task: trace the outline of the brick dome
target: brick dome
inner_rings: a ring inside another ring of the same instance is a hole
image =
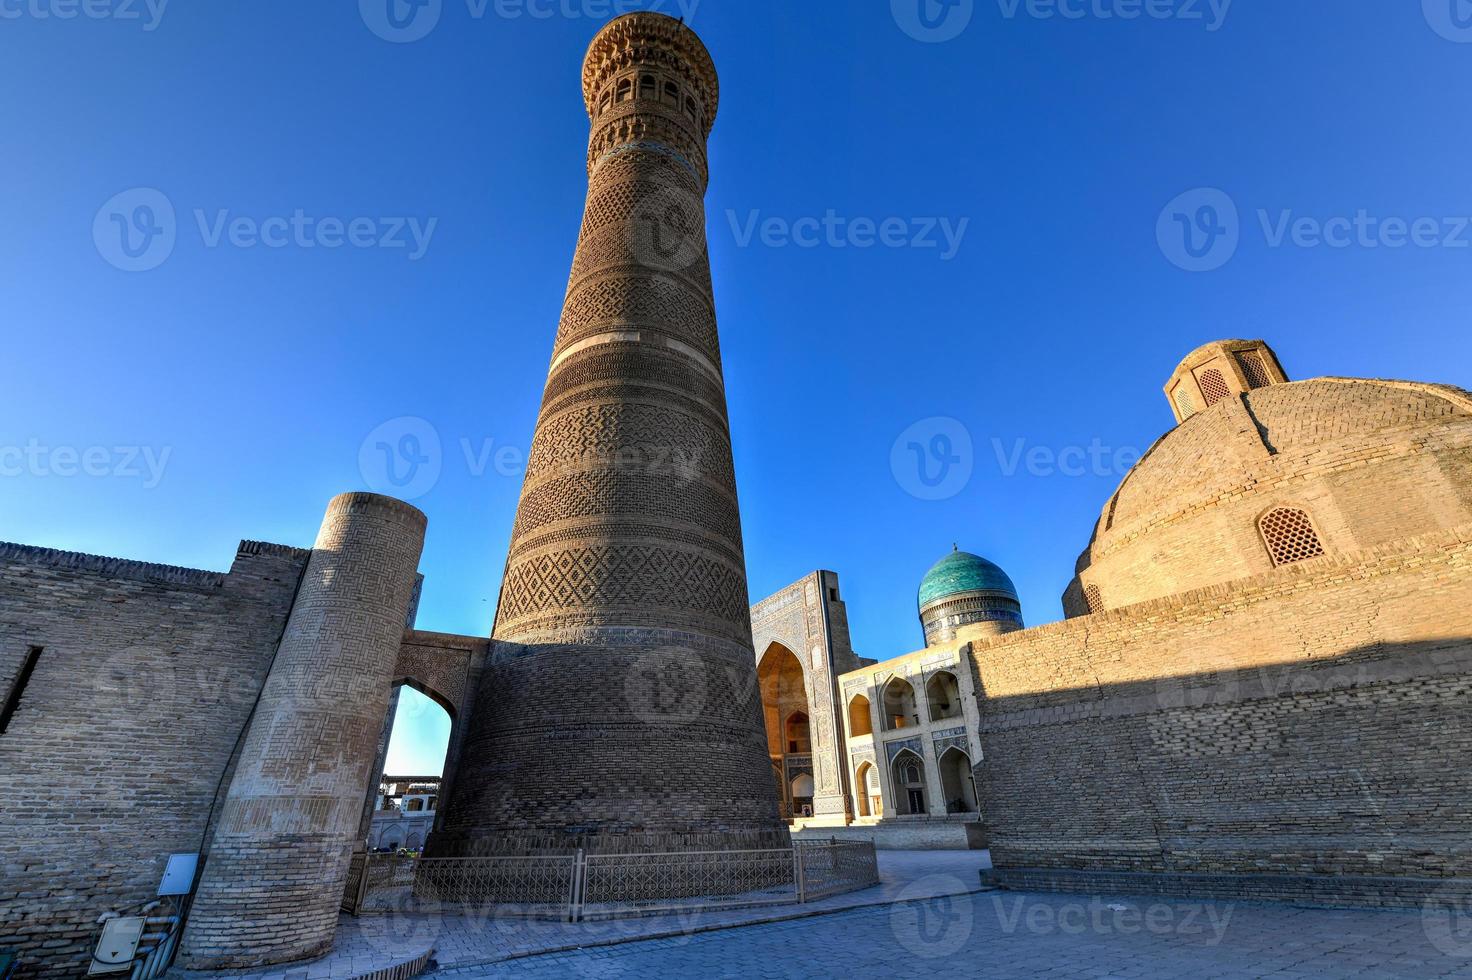
[[[1472,395],[1452,386],[1362,379],[1324,378],[1243,391],[1191,416],[1160,439],[1128,474],[1106,506],[1063,601],[1069,616],[1086,614],[1258,574],[1292,562],[1344,550],[1367,547],[1472,521]]]

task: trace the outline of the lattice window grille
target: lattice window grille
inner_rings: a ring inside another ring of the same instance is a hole
[[[1260,521],[1261,533],[1275,566],[1290,564],[1321,556],[1325,553],[1322,543],[1309,515],[1303,510],[1295,508],[1278,508],[1265,515]]]
[[[1237,355],[1250,388],[1255,389],[1269,386],[1272,381],[1260,352],[1253,350],[1241,352]]]
[[[1099,587],[1093,583],[1085,587],[1084,592],[1086,602],[1090,613],[1097,613],[1103,610],[1103,602],[1101,593]]]
[[[1183,419],[1193,416],[1197,411],[1196,403],[1186,385],[1182,384],[1176,387],[1173,397],[1178,410]]]
[[[1229,397],[1232,393],[1219,369],[1212,368],[1202,372],[1198,380],[1205,403],[1208,408]]]

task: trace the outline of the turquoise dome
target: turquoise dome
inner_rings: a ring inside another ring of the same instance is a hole
[[[919,588],[918,605],[922,610],[934,602],[963,593],[980,592],[998,593],[1019,602],[1014,584],[999,566],[977,555],[957,550],[945,556],[926,573]]]

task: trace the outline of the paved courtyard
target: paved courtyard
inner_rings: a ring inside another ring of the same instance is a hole
[[[458,910],[343,917],[335,953],[322,961],[248,973],[262,980],[306,980],[353,977],[434,956],[436,978],[553,977],[861,977],[1333,977],[1417,978],[1472,977],[1472,909],[1463,905],[1406,911],[1330,910],[1267,904],[1036,894],[981,889],[977,872],[990,865],[987,852],[879,851],[880,886],[811,903],[568,923]]]
[[[1472,977],[1472,917],[1405,911],[1340,911],[1251,904],[1028,894],[994,891],[938,897],[771,923],[517,959],[489,966],[445,970],[434,975],[459,978],[790,977],[922,976],[927,977],[1340,977],[1413,978]]]

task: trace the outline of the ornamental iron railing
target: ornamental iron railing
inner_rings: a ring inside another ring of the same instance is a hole
[[[410,855],[362,854],[352,857],[342,908],[356,915],[439,910],[447,905],[492,908],[499,914],[561,919],[567,921],[806,902],[878,884],[877,860],[872,842],[798,842],[789,848],[651,853],[586,853],[456,858],[420,858]]]

